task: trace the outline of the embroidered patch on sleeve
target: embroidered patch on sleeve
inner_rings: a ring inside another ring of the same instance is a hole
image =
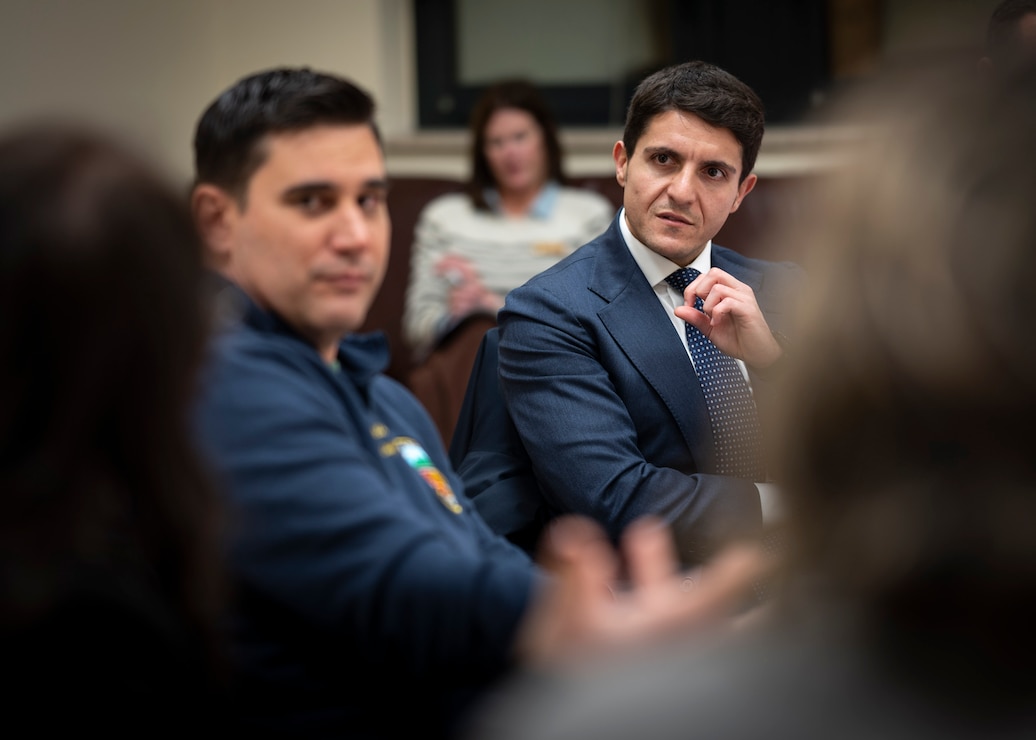
[[[428,483],[442,504],[449,510],[455,514],[460,514],[463,509],[451,488],[447,479],[435,466],[421,445],[411,438],[407,437],[396,437],[381,446],[381,454],[386,457],[397,454]]]

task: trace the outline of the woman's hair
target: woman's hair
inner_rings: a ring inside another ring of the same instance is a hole
[[[801,328],[787,371],[783,420],[783,482],[791,515],[792,561],[799,571],[820,572],[827,589],[854,605],[929,673],[960,678],[953,666],[975,660],[975,671],[1030,673],[1036,606],[1036,314],[1032,285],[1036,262],[1036,88],[1031,81],[996,87],[954,74],[924,77],[908,87],[908,98],[884,95],[890,114],[859,147],[859,159],[816,206],[817,227],[795,237],[808,241],[805,262],[813,285],[802,305]]]
[[[503,109],[514,109],[524,111],[532,116],[541,130],[548,164],[547,170],[548,178],[560,182],[565,182],[563,170],[561,147],[556,123],[552,114],[539,92],[530,82],[519,79],[501,81],[489,87],[480,98],[473,109],[470,121],[472,173],[468,188],[469,194],[476,208],[480,210],[490,210],[483,192],[488,188],[496,188],[497,184],[485,153],[486,137],[485,133],[489,120],[496,111]]]
[[[5,545],[0,574],[4,624],[28,624],[79,587],[84,571],[108,570],[139,576],[151,583],[185,622],[204,631],[219,604],[213,492],[190,440],[188,413],[207,330],[207,313],[201,294],[202,254],[186,203],[133,157],[99,137],[75,128],[56,126],[17,131],[0,138],[0,539]]]

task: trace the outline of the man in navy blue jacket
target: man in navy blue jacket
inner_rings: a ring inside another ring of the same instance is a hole
[[[426,413],[405,388],[381,374],[388,348],[382,336],[356,336],[385,273],[389,246],[388,183],[371,97],[345,80],[304,69],[279,69],[248,76],[219,96],[202,115],[195,135],[196,179],[191,205],[216,271],[229,280],[220,298],[230,317],[215,341],[199,402],[197,430],[229,499],[228,550],[235,591],[231,636],[235,671],[234,714],[253,732],[306,736],[347,735],[351,737],[447,736],[471,700],[520,657],[537,657],[575,637],[614,636],[649,625],[631,622],[595,588],[595,566],[608,558],[566,560],[565,551],[554,552],[569,568],[548,585],[525,554],[491,532],[471,506]],[[591,587],[573,599],[571,575],[583,573]],[[664,554],[651,581],[657,585],[670,573]],[[668,604],[683,608],[675,586]],[[586,552],[602,553],[589,534]]]
[[[303,70],[275,70],[245,79],[219,97],[200,118],[195,137],[197,180],[192,205],[217,270],[231,281],[219,299],[237,315],[215,342],[199,409],[200,436],[230,496],[230,555],[236,590],[235,657],[241,670],[236,687],[237,711],[261,729],[300,733],[339,730],[354,736],[391,735],[402,719],[436,737],[468,693],[501,672],[509,661],[513,638],[530,598],[536,571],[526,556],[492,534],[467,504],[426,413],[404,388],[380,373],[388,359],[383,338],[349,336],[363,322],[386,269],[390,228],[386,199],[388,185],[370,97],[346,81]],[[384,714],[382,697],[396,709]]]

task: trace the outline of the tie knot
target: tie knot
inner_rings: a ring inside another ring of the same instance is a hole
[[[665,278],[666,282],[681,292],[696,278],[701,274],[697,269],[689,267],[685,267],[677,270]]]

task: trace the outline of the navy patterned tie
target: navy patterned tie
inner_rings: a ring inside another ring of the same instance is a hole
[[[751,391],[735,359],[721,352],[704,334],[691,324],[685,323],[687,342],[708,409],[717,455],[717,473],[758,481],[765,481],[762,459],[761,435],[756,406]],[[681,293],[701,273],[693,268],[681,268],[667,277],[666,281]],[[701,309],[703,300],[696,298],[694,308]]]

